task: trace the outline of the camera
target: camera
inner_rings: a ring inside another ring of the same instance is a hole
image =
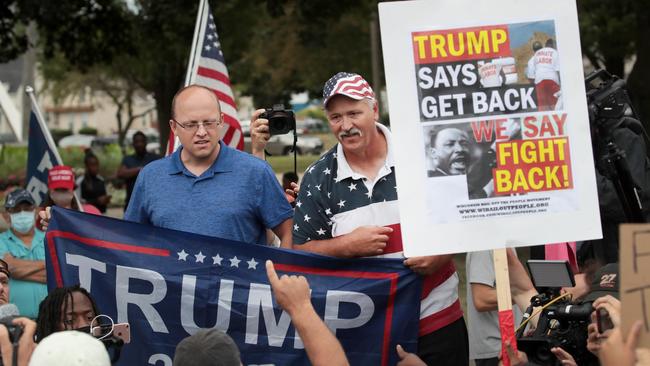
[[[517,340],[518,348],[527,354],[528,358],[533,364],[546,365],[559,365],[559,362],[551,351],[551,348],[560,347],[572,355],[578,365],[598,365],[598,359],[587,350],[587,328],[590,322],[590,315],[593,310],[592,302],[574,303],[560,295],[561,288],[575,286],[572,272],[567,261],[540,261],[532,260],[527,263],[535,287],[540,290],[540,294],[533,297],[524,317],[526,319],[535,307],[542,307],[536,329],[530,334],[524,334],[524,328],[519,329],[517,333]]]
[[[272,108],[268,108],[258,117],[266,119],[269,121],[269,132],[271,136],[276,135],[288,134],[291,130],[295,130],[296,126],[295,116],[293,111],[285,108],[283,104],[275,104]]]
[[[608,132],[617,127],[620,123],[620,119],[626,116],[635,117],[636,115],[632,107],[632,103],[626,90],[626,85],[625,81],[609,73],[605,70],[601,69],[596,71],[585,77],[585,82],[589,116],[590,121],[595,127]]]

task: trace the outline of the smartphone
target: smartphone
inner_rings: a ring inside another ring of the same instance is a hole
[[[597,325],[598,331],[601,334],[610,329],[614,329],[614,325],[606,309],[602,308],[596,310]]]
[[[129,323],[118,323],[114,324],[112,334],[113,336],[122,340],[125,344],[130,343],[130,327]],[[111,325],[103,325],[92,328],[92,335],[95,337],[100,337],[106,334],[111,331]]]

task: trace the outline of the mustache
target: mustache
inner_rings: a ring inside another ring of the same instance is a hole
[[[353,127],[348,130],[340,132],[338,135],[339,138],[343,138],[348,137],[355,135],[357,135],[361,136],[361,130],[355,127]]]

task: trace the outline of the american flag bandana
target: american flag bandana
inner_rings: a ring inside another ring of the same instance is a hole
[[[325,107],[330,98],[336,95],[344,95],[353,99],[358,100],[366,98],[373,100],[375,99],[375,95],[372,89],[368,83],[364,78],[357,74],[345,72],[339,72],[327,81],[323,89],[323,103]]]

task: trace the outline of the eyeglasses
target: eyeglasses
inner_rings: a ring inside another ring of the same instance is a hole
[[[177,125],[184,129],[192,132],[196,132],[198,130],[199,126],[203,126],[206,130],[211,130],[216,128],[222,124],[223,120],[209,119],[201,121],[197,121],[179,122],[174,119],[172,119]]]

